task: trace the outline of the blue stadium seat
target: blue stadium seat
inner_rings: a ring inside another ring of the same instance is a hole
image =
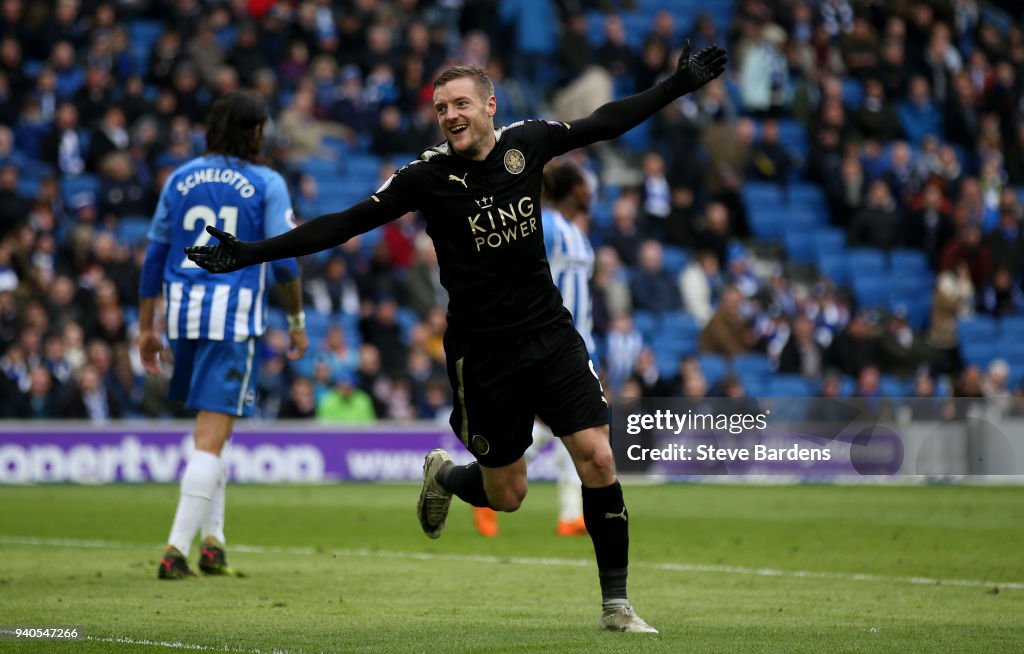
[[[397,321],[401,330],[403,341],[408,344],[413,326],[420,322],[419,316],[412,308],[403,306],[398,309]]]
[[[630,151],[637,152],[645,152],[651,149],[652,142],[651,131],[651,127],[652,121],[644,121],[618,138],[618,142]]]
[[[89,195],[94,202],[99,192],[99,178],[92,174],[84,173],[77,176],[66,176],[61,178],[61,192],[65,204],[74,205],[73,199],[82,195]]]
[[[820,256],[824,255],[845,254],[846,250],[846,238],[845,234],[841,229],[833,227],[820,227],[815,229],[813,234],[815,251]]]
[[[765,208],[780,208],[785,204],[781,186],[775,183],[767,182],[756,182],[748,181],[741,187],[741,195],[748,211],[752,208],[758,209]]]
[[[787,228],[784,232],[783,241],[787,257],[791,260],[800,263],[813,263],[816,259],[817,253],[815,239],[815,235],[806,229],[801,229]]]
[[[993,341],[975,341],[961,341],[960,346],[961,355],[965,363],[969,365],[973,365],[982,367],[987,366],[990,361],[998,356],[997,343]]]
[[[851,273],[850,280],[857,303],[861,308],[885,307],[889,306],[889,295],[890,281],[887,275],[874,275],[863,272],[857,274]]]
[[[727,359],[720,355],[708,353],[701,353],[698,358],[700,367],[709,386],[713,385],[722,379],[729,371],[729,364]]]
[[[967,319],[963,319],[958,322],[958,339],[960,343],[979,342],[993,343],[997,340],[999,333],[999,325],[991,316],[979,315]]]
[[[819,270],[822,275],[830,280],[837,286],[845,286],[849,279],[849,269],[848,256],[846,252],[838,253],[825,253],[819,252],[817,264]]]
[[[663,245],[663,265],[666,271],[675,278],[680,274],[685,267],[688,261],[687,253],[684,249],[678,246],[670,245]]]
[[[887,272],[889,268],[886,253],[880,249],[872,248],[850,248],[848,252],[848,262],[850,267],[851,277],[867,273],[873,273],[877,274]]]
[[[1024,339],[1024,315],[1011,315],[1003,316],[999,321],[999,328],[1004,338],[1009,335],[1014,335],[1015,337]]]
[[[864,91],[863,86],[859,80],[851,77],[844,77],[842,80],[842,103],[847,110],[857,109],[863,103]]]
[[[802,182],[798,182],[790,186],[787,190],[787,199],[789,206],[796,208],[805,208],[821,212],[827,212],[827,200],[824,192],[818,185]]]
[[[912,384],[892,375],[886,375],[884,374],[880,376],[880,390],[882,394],[887,397],[904,397],[910,395],[912,390]]]
[[[813,396],[816,392],[816,386],[806,379],[798,375],[786,374],[779,374],[770,378],[770,388],[771,396],[776,397],[793,397],[797,398]]]
[[[373,155],[357,154],[353,154],[342,161],[343,170],[350,179],[357,179],[361,181],[368,180],[372,186],[379,178],[383,162],[379,157]]]
[[[145,216],[127,216],[120,219],[115,231],[115,235],[118,241],[124,244],[131,246],[137,245],[146,242],[151,219]]]
[[[649,343],[653,341],[655,335],[659,332],[661,324],[661,317],[657,314],[651,311],[643,310],[638,310],[633,313],[633,320],[636,330],[642,335],[645,342]]]
[[[889,251],[891,269],[895,272],[904,273],[918,273],[922,272],[930,275],[931,273],[927,258],[923,251],[914,249],[904,248],[900,248]]]
[[[699,333],[700,328],[693,316],[687,313],[680,311],[663,313],[660,326],[660,332],[676,335],[690,339],[695,339]]]
[[[757,353],[750,353],[735,357],[732,365],[733,371],[743,379],[754,378],[764,379],[770,376],[774,373],[774,366],[767,356]]]
[[[336,179],[341,171],[342,167],[338,159],[323,157],[310,157],[301,162],[301,172],[311,175],[319,180],[321,179],[328,180]]]
[[[932,306],[932,298],[930,294],[926,294],[910,299],[906,299],[892,305],[893,310],[900,308],[906,311],[909,324],[914,330],[921,331],[925,329],[929,324]]]
[[[808,152],[808,139],[805,127],[798,121],[791,119],[781,119],[779,122],[779,131],[780,143],[788,150],[806,159]]]
[[[772,240],[782,237],[789,218],[789,209],[776,205],[748,205],[748,218],[751,230],[757,238]]]

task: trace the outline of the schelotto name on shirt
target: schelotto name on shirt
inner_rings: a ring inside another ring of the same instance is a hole
[[[251,198],[255,193],[256,189],[247,177],[232,168],[224,169],[212,167],[193,171],[176,184],[176,190],[183,196],[187,196],[190,191],[201,184],[208,183],[217,183],[228,184],[238,191],[242,198]]]
[[[478,252],[485,246],[496,248],[534,233],[537,229],[534,200],[529,196],[520,198],[517,202],[511,202],[505,207],[493,207],[493,196],[485,196],[475,201],[481,212],[466,217]]]

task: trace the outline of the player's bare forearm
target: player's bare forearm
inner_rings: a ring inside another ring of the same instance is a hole
[[[139,297],[139,328],[140,332],[151,332],[154,328],[154,315],[156,303],[156,297]]]
[[[297,315],[302,312],[302,289],[300,276],[278,285],[281,300],[288,315]]]
[[[305,256],[340,245],[352,238],[397,218],[403,213],[372,199],[367,199],[343,211],[322,215],[280,235],[267,239],[249,242],[240,241],[235,237],[211,226],[207,226],[207,231],[218,239],[219,245],[191,247],[185,249],[188,258],[210,272],[219,273],[230,272],[251,265],[285,258]]]
[[[723,73],[727,59],[725,51],[715,46],[710,46],[695,54],[691,54],[688,42],[674,73],[651,88],[623,99],[609,102],[595,110],[590,116],[571,122],[569,140],[571,149],[618,137],[641,123],[679,97],[701,87]]]

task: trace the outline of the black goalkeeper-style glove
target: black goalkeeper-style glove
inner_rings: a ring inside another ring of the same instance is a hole
[[[232,235],[211,226],[207,226],[206,231],[218,239],[219,244],[214,246],[196,246],[184,248],[188,258],[202,268],[213,273],[229,273],[263,261],[253,243],[244,242]]]
[[[678,62],[676,71],[668,78],[662,82],[668,92],[676,97],[695,91],[721,75],[724,71],[728,58],[725,50],[715,45],[708,46],[692,55],[690,41],[687,40]]]

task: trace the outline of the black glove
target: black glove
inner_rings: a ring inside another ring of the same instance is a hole
[[[211,226],[207,226],[205,231],[218,239],[219,244],[215,246],[196,246],[184,248],[188,258],[202,268],[213,273],[225,273],[232,272],[256,263],[261,263],[257,250],[252,243],[243,242],[234,236]]]
[[[678,61],[676,72],[669,78],[674,81],[673,90],[678,92],[677,95],[682,95],[697,90],[723,73],[728,59],[726,51],[716,45],[711,45],[692,55],[690,40],[687,40],[682,53]]]

